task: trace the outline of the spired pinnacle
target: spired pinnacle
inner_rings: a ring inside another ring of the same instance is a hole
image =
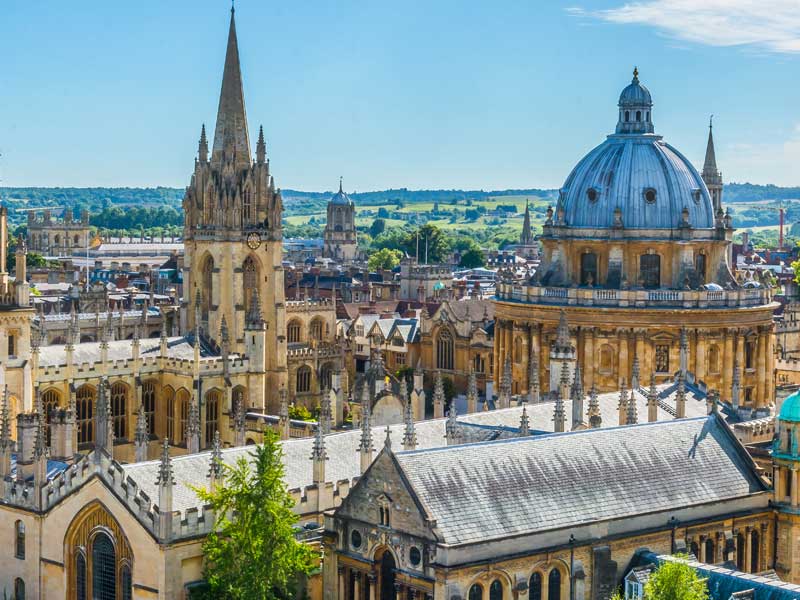
[[[160,459],[160,463],[157,476],[156,485],[165,486],[169,486],[174,484],[173,469],[169,452],[169,439],[165,436],[163,441],[162,452]]]
[[[208,477],[217,480],[221,478],[223,473],[221,447],[219,431],[216,430],[213,438]]]

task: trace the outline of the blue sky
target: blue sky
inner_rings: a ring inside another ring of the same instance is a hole
[[[622,0],[497,0],[434,0],[397,2],[348,0],[277,2],[238,0],[236,12],[251,138],[263,122],[276,183],[283,188],[333,190],[342,174],[347,189],[361,191],[393,187],[491,189],[560,186],[577,160],[614,129],[618,92],[629,82],[634,64],[653,95],[655,129],[697,164],[702,162],[709,114],[714,113],[718,163],[726,180],[800,186],[800,18],[795,0],[647,0],[627,4]],[[79,186],[182,186],[188,184],[202,122],[213,132],[227,33],[229,3],[223,0],[115,1],[1,0],[0,19],[0,185]]]

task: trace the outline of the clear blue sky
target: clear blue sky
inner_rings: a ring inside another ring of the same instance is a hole
[[[560,186],[576,161],[614,129],[618,93],[629,81],[634,63],[653,95],[655,129],[697,164],[702,162],[709,114],[714,112],[718,162],[726,180],[800,185],[800,21],[795,0],[646,0],[627,6],[623,0],[498,0],[433,0],[397,2],[346,0],[288,2],[238,0],[236,13],[251,138],[263,122],[276,183],[283,188],[331,190],[343,175],[346,189],[362,191],[392,187],[489,189]],[[182,186],[188,184],[202,122],[213,132],[231,4],[223,0],[115,1],[1,0],[0,15],[0,185],[73,186]]]

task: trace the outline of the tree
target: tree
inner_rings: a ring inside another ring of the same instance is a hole
[[[379,218],[374,220],[369,229],[369,234],[373,239],[379,235],[384,232],[386,223],[384,219]]]
[[[432,224],[425,224],[417,230],[411,231],[407,233],[404,241],[404,248],[409,255],[416,255],[417,249],[417,240],[419,240],[419,251],[418,262],[424,262],[427,254],[427,261],[433,263],[443,262],[447,257],[450,251],[451,245],[451,240],[446,233],[436,226]]]
[[[376,271],[380,269],[386,270],[390,270],[399,265],[403,257],[402,251],[387,248],[383,248],[371,254],[368,260],[368,268],[372,271]]]
[[[299,577],[307,575],[313,567],[315,556],[310,547],[295,539],[293,527],[298,518],[292,511],[293,501],[285,486],[281,447],[274,432],[265,432],[264,443],[255,447],[246,457],[240,457],[234,465],[221,464],[223,477],[211,492],[203,487],[194,488],[195,492],[204,503],[210,505],[216,517],[216,531],[209,534],[202,546],[205,558],[204,575],[207,587],[203,596],[208,598],[259,599],[293,598]]]
[[[708,600],[708,590],[705,581],[699,578],[697,572],[684,561],[689,557],[680,554],[677,561],[664,561],[652,574],[645,585],[644,594],[648,600]]]
[[[384,207],[380,207],[377,214],[379,218],[389,218],[390,216],[388,209]]]
[[[480,248],[474,247],[476,248],[471,248],[461,254],[460,266],[466,268],[472,268],[483,267],[485,264],[485,256]]]

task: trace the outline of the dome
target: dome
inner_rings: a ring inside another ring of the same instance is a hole
[[[342,185],[342,180],[340,177],[340,184],[338,192],[329,200],[329,204],[336,205],[345,206],[349,206],[353,204],[352,200],[351,200],[347,194],[343,192]]]
[[[676,229],[688,217],[688,225],[697,229],[713,229],[715,224],[714,210],[709,192],[698,171],[678,150],[663,141],[662,137],[654,134],[650,113],[651,99],[649,91],[638,82],[638,74],[635,70],[633,82],[624,89],[620,97],[620,114],[616,132],[580,160],[566,180],[559,197],[559,209],[564,211],[563,217],[566,227],[585,228],[611,228],[615,223],[615,211],[619,208],[622,225],[625,229]]]
[[[783,401],[778,418],[782,421],[795,422],[800,422],[800,390],[790,395]]]

